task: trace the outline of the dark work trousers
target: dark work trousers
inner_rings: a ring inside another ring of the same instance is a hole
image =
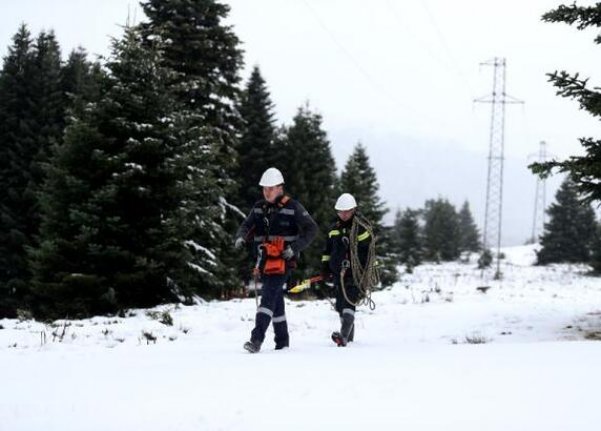
[[[355,304],[358,302],[360,295],[360,291],[354,284],[352,277],[349,277],[344,279],[344,284],[346,295],[354,304],[348,302],[345,297],[339,280],[336,280],[335,284],[336,290],[336,297],[335,308],[339,315],[340,316],[341,328],[340,332],[345,340],[350,341],[354,341],[354,332],[355,327],[354,322],[356,308]]]
[[[288,347],[289,343],[289,338],[288,329],[285,312],[284,291],[284,286],[288,278],[289,274],[282,275],[262,275],[262,294],[259,308],[257,310],[255,326],[251,334],[251,341],[260,345],[264,342],[265,335],[271,321],[273,321],[273,327],[275,335],[275,339],[276,348]]]

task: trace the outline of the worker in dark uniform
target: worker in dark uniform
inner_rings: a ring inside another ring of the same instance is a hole
[[[353,224],[359,216],[357,212],[357,204],[355,198],[350,193],[344,193],[336,200],[335,209],[337,213],[337,219],[328,231],[328,236],[324,252],[322,256],[322,283],[331,281],[334,285],[336,294],[335,308],[340,318],[341,325],[340,330],[332,333],[331,338],[339,347],[344,347],[349,342],[354,341],[354,327],[356,306],[363,298],[363,292],[357,284],[353,275],[354,271],[366,269],[368,263],[370,247],[373,240],[373,236],[370,229],[365,227],[370,225],[362,218],[363,222],[353,229]],[[361,265],[361,268],[355,268],[355,265]]]
[[[262,175],[259,184],[263,189],[263,199],[256,202],[249,214],[242,223],[236,235],[235,244],[236,248],[243,248],[247,242],[252,242],[251,247],[262,284],[262,296],[256,315],[255,326],[251,333],[250,341],[246,342],[243,348],[252,353],[259,352],[269,325],[272,321],[275,335],[275,348],[278,350],[289,347],[289,335],[285,312],[284,289],[292,269],[296,267],[296,262],[300,252],[306,248],[314,238],[318,229],[314,220],[300,203],[284,193],[284,178],[277,168],[269,168]]]

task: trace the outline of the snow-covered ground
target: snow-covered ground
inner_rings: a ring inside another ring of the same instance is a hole
[[[585,276],[586,267],[561,265],[544,268],[529,266],[535,257],[531,246],[506,248],[502,282],[491,281],[471,264],[422,265],[392,288],[373,294],[377,307],[373,312],[364,307],[357,312],[356,342],[347,348],[337,348],[328,337],[337,328],[338,318],[327,301],[287,301],[287,313],[291,336],[291,349],[274,352],[271,330],[260,354],[250,355],[241,349],[253,326],[255,306],[253,298],[185,307],[165,306],[150,310],[137,310],[128,318],[99,318],[46,325],[32,321],[0,320],[0,431],[243,430],[510,430],[601,430],[597,395],[601,386],[601,343],[593,340],[601,329],[601,279]],[[160,322],[165,311],[173,318],[172,326]],[[477,288],[490,286],[485,294]]]

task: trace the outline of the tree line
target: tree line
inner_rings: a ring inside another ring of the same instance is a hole
[[[338,193],[349,192],[356,196],[362,212],[373,222],[379,241],[378,258],[384,287],[397,281],[396,264],[405,264],[408,271],[423,261],[454,260],[479,248],[478,233],[466,203],[459,212],[444,198],[426,201],[424,208],[398,211],[393,226],[384,226],[385,205],[378,196],[378,183],[364,145],[358,142],[339,175],[321,115],[303,103],[290,124],[276,124],[273,103],[258,65],[244,84],[240,76],[244,64],[241,43],[231,27],[224,24],[230,8],[214,0],[147,0],[142,5],[146,22],[125,29],[123,37],[113,40],[109,58],[91,62],[83,48],[76,49],[64,60],[54,32],[46,30],[33,37],[24,23],[16,32],[0,69],[0,306],[0,317],[16,315],[22,309],[41,319],[87,316],[172,301],[191,303],[197,297],[220,298],[239,288],[248,266],[231,245],[236,226],[260,194],[257,182],[265,167],[276,166],[284,172],[287,190],[304,204],[324,231],[334,218],[333,203]],[[571,182],[558,192],[557,203],[549,208],[550,220],[541,239],[540,264],[562,261],[591,263],[595,269],[601,269],[598,227],[591,209],[581,205],[580,195],[589,203],[599,199],[598,140],[583,138],[585,156],[533,166],[535,173],[548,174],[554,167],[569,173]],[[557,72],[549,76],[561,96],[574,98],[588,111],[599,116],[599,93],[579,77]],[[543,19],[579,24],[579,29],[598,24],[599,11],[574,5],[549,12]],[[300,262],[299,276],[317,273],[324,232]],[[556,238],[582,241],[572,249]],[[575,211],[566,217],[560,215],[568,206]]]
[[[413,209],[397,210],[391,232],[393,249],[397,258],[397,262],[405,266],[406,272],[411,273],[415,267],[426,261],[438,263],[469,258],[470,253],[476,253],[482,250],[479,231],[466,200],[459,211],[446,198],[440,198],[427,200],[422,209]]]
[[[113,40],[109,57],[102,61],[90,61],[84,49],[76,49],[64,60],[54,32],[41,32],[35,39],[23,23],[15,34],[0,71],[0,258],[0,316],[14,316],[21,310],[41,319],[85,317],[173,301],[192,303],[196,297],[220,298],[239,288],[248,265],[232,245],[232,237],[240,220],[261,195],[257,183],[263,170],[274,165],[284,172],[288,192],[303,203],[324,231],[335,216],[333,204],[341,190],[354,194],[379,235],[387,235],[381,221],[386,210],[378,195],[378,182],[364,146],[358,143],[339,176],[320,114],[303,103],[289,125],[275,125],[274,106],[257,65],[246,84],[242,83],[243,54],[238,37],[224,22],[230,7],[213,0],[148,0],[142,4],[146,22],[126,28],[122,37]],[[323,239],[323,234],[304,256],[299,269],[301,276],[318,272]],[[383,247],[379,258],[384,286],[396,281],[396,264],[390,251]]]

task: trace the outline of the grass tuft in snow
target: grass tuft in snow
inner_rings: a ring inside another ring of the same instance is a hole
[[[21,309],[17,309],[16,312],[18,321],[21,322],[33,320],[33,316],[31,312],[28,310]]]
[[[149,342],[153,342],[153,344],[156,344],[157,338],[152,332],[148,331],[142,331],[142,336],[146,341],[147,345],[151,343]]]
[[[601,341],[601,331],[591,331],[586,333],[585,332],[584,338],[588,340],[590,340]]]
[[[165,310],[166,311],[147,311],[146,314],[149,317],[155,320],[157,320],[161,323],[167,326],[173,326],[174,322],[172,317],[169,311]]]
[[[483,344],[487,343],[491,340],[482,335],[478,333],[472,333],[474,334],[467,335],[464,337],[463,344]],[[452,344],[455,345],[459,344],[459,340],[456,338],[452,338],[451,341]]]
[[[465,343],[470,344],[484,344],[490,341],[485,337],[480,334],[474,333],[475,334],[467,335],[465,337]]]

